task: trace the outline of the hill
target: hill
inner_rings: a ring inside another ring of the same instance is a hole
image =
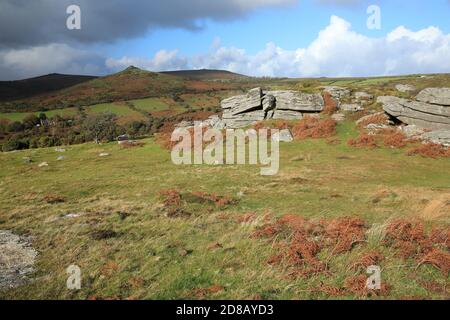
[[[203,69],[199,70],[191,70],[171,71],[163,72],[161,73],[178,76],[189,79],[206,81],[217,80],[230,80],[242,78],[246,78],[247,76],[235,73],[229,71],[219,70],[214,70]]]
[[[10,101],[19,99],[23,99],[42,94],[63,89],[89,81],[97,78],[93,76],[67,75],[59,74],[50,74],[28,79],[13,81],[0,81],[0,102]]]
[[[174,75],[147,71],[132,66],[120,72],[103,77],[96,78],[80,84],[57,91],[51,92],[28,98],[22,98],[7,102],[0,103],[0,112],[33,112],[75,107],[81,107],[104,103],[154,97],[170,96],[171,97],[186,93],[193,93],[222,90],[230,87],[230,85],[193,80],[188,79]]]

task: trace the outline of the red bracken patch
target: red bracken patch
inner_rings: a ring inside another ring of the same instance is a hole
[[[336,130],[337,122],[331,119],[320,120],[312,117],[306,116],[305,118],[296,123],[292,129],[292,132],[296,140],[303,140],[309,138],[330,138],[336,134]]]
[[[344,282],[344,286],[347,291],[359,297],[380,296],[386,296],[390,291],[390,287],[388,284],[384,283],[381,284],[381,290],[372,290],[367,287],[367,275],[358,275],[346,278]]]
[[[383,243],[385,246],[394,248],[398,251],[397,256],[406,259],[413,258],[417,261],[419,266],[425,264],[430,264],[441,270],[444,274],[448,275],[450,268],[450,254],[448,251],[450,228],[446,227],[438,228],[433,228],[429,234],[425,233],[423,222],[408,221],[404,220],[396,220],[389,224],[386,229],[386,234]]]
[[[376,148],[378,147],[374,136],[366,134],[361,134],[360,136],[355,139],[351,139],[348,141],[348,145],[353,147],[364,148]]]
[[[419,263],[419,266],[423,264],[430,264],[432,265],[441,271],[447,278],[450,272],[450,253],[442,250],[440,249],[434,248],[422,258]]]
[[[438,144],[431,143],[427,143],[415,148],[408,151],[407,154],[409,156],[417,155],[421,155],[422,157],[435,158],[441,158],[439,157],[448,158],[450,157],[450,149]]]
[[[374,251],[372,252],[366,253],[361,256],[360,257],[356,262],[351,265],[351,269],[356,270],[361,270],[361,269],[365,271],[368,267],[373,265],[377,265],[384,260],[384,256],[380,253],[378,251]]]
[[[382,132],[383,142],[386,147],[397,148],[404,148],[407,144],[407,139],[405,135],[397,130],[390,129]]]
[[[334,100],[332,96],[329,92],[325,92],[323,96],[325,104],[325,107],[323,113],[329,115],[331,115],[337,111],[338,103]]]
[[[327,264],[319,259],[318,254],[325,248],[329,248],[333,255],[340,254],[347,251],[351,251],[355,244],[365,241],[365,223],[361,220],[357,218],[341,218],[328,221],[324,220],[310,220],[298,215],[285,215],[276,221],[265,226],[253,233],[252,237],[276,237],[277,241],[277,249],[278,253],[270,257],[266,262],[270,264],[283,264],[289,268],[289,274],[293,276],[309,277],[321,273],[329,272]]]
[[[387,116],[384,114],[379,113],[381,114],[376,114],[372,116],[366,118],[359,123],[358,126],[359,129],[365,128],[367,126],[371,124],[380,124],[378,125],[386,124],[387,122]]]

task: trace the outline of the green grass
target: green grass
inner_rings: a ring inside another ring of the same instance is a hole
[[[345,141],[357,134],[352,123],[345,123],[338,126],[339,145],[329,145],[323,140],[310,140],[280,145],[281,164],[278,176],[261,177],[258,166],[176,166],[172,164],[169,152],[162,149],[149,138],[143,148],[122,150],[114,143],[98,146],[91,144],[68,147],[64,161],[55,161],[58,155],[53,148],[0,154],[0,229],[33,236],[33,245],[39,251],[33,283],[0,294],[2,298],[65,299],[108,298],[173,299],[178,298],[195,299],[194,290],[220,284],[224,290],[206,297],[218,299],[248,299],[259,296],[265,299],[325,299],[330,297],[309,291],[321,281],[329,285],[341,285],[346,277],[354,275],[348,268],[357,255],[376,248],[382,251],[388,259],[382,263],[382,279],[393,287],[388,299],[412,296],[435,299],[446,298],[445,294],[428,291],[410,277],[446,283],[449,279],[429,265],[417,269],[414,261],[404,262],[395,258],[392,249],[383,248],[376,238],[371,237],[368,244],[357,246],[352,252],[330,259],[331,275],[306,279],[288,277],[281,267],[266,265],[265,260],[274,252],[271,242],[250,237],[252,231],[263,223],[263,216],[268,213],[275,217],[285,214],[297,214],[312,218],[329,218],[358,215],[370,224],[384,224],[387,220],[399,217],[411,219],[419,216],[426,201],[448,195],[450,191],[450,160],[405,156],[405,150],[376,149],[372,150],[350,148]],[[240,198],[239,204],[222,209],[194,204],[188,207],[192,214],[191,218],[169,218],[162,213],[159,192],[165,189],[176,189],[188,192],[204,191]],[[66,289],[66,268],[74,263],[82,268],[82,290],[74,292]],[[95,241],[90,234],[99,230],[115,230],[117,237]],[[240,224],[236,217],[255,211],[259,222],[252,224]],[[48,193],[66,198],[64,203],[50,205],[41,200]],[[376,203],[372,200],[382,190],[388,190],[395,195]],[[432,224],[450,225],[448,214],[426,222]],[[224,247],[214,250],[208,249],[209,244],[220,242]],[[81,217],[70,219],[62,218],[69,213],[78,213]],[[37,168],[42,161],[50,163],[48,168]],[[29,156],[34,162],[26,165],[22,159]],[[111,157],[99,158],[101,152],[109,152]],[[179,255],[180,250],[193,251],[187,255]],[[121,219],[120,213],[127,213],[126,219]],[[301,183],[294,178],[304,178]]]
[[[110,112],[115,114],[118,116],[127,116],[132,114],[136,112],[127,107],[125,104],[113,103],[109,103],[105,104],[100,104],[91,106],[86,108],[87,113],[101,113]]]
[[[131,101],[137,109],[149,112],[156,111],[162,111],[169,110],[170,108],[169,104],[167,102],[163,101],[159,98],[149,98],[147,99],[140,99]]]
[[[6,119],[12,121],[21,121],[31,114],[35,114],[37,117],[41,112],[28,113],[26,112],[24,113],[0,113],[0,119]],[[64,109],[58,109],[44,112],[47,116],[48,117],[52,117],[56,115],[67,116],[75,115],[77,113],[77,109],[75,108],[68,108]]]

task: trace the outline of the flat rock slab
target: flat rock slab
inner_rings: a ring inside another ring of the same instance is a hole
[[[221,102],[222,109],[229,109],[232,115],[236,115],[258,109],[262,109],[262,92],[261,88],[256,88],[251,90],[245,95],[237,96],[226,99]]]
[[[297,111],[283,110],[275,110],[274,114],[273,114],[272,118],[278,120],[299,120],[303,119],[303,115],[302,113]]]
[[[431,142],[436,144],[440,144],[447,147],[450,147],[450,130],[437,130],[439,131],[435,131],[424,133],[421,137],[423,140]]]
[[[450,108],[445,106],[438,105],[415,101],[389,96],[383,96],[378,98],[377,102],[383,104],[383,109],[390,115],[395,117],[404,123],[434,130],[450,130]]]
[[[276,110],[284,110],[312,112],[318,112],[323,111],[324,107],[324,100],[321,94],[308,94],[299,92],[291,91],[268,91],[265,95],[271,95],[275,97],[276,101]]]
[[[28,276],[35,271],[33,267],[38,253],[31,246],[29,238],[19,236],[9,231],[0,230],[0,290],[9,289],[14,288],[27,283],[29,280]]]
[[[423,90],[417,95],[416,100],[422,102],[431,104],[435,104],[445,106],[450,106],[450,88],[428,88]]]

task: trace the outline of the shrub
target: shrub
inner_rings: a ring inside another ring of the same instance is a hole
[[[15,138],[12,138],[9,140],[4,144],[3,143],[2,150],[4,152],[8,152],[17,150],[21,150],[26,149],[29,147],[29,143],[28,142],[24,140],[20,140]]]
[[[296,140],[303,140],[309,138],[328,138],[334,136],[336,133],[336,128],[337,122],[331,119],[321,120],[307,116],[294,125],[292,132]]]

